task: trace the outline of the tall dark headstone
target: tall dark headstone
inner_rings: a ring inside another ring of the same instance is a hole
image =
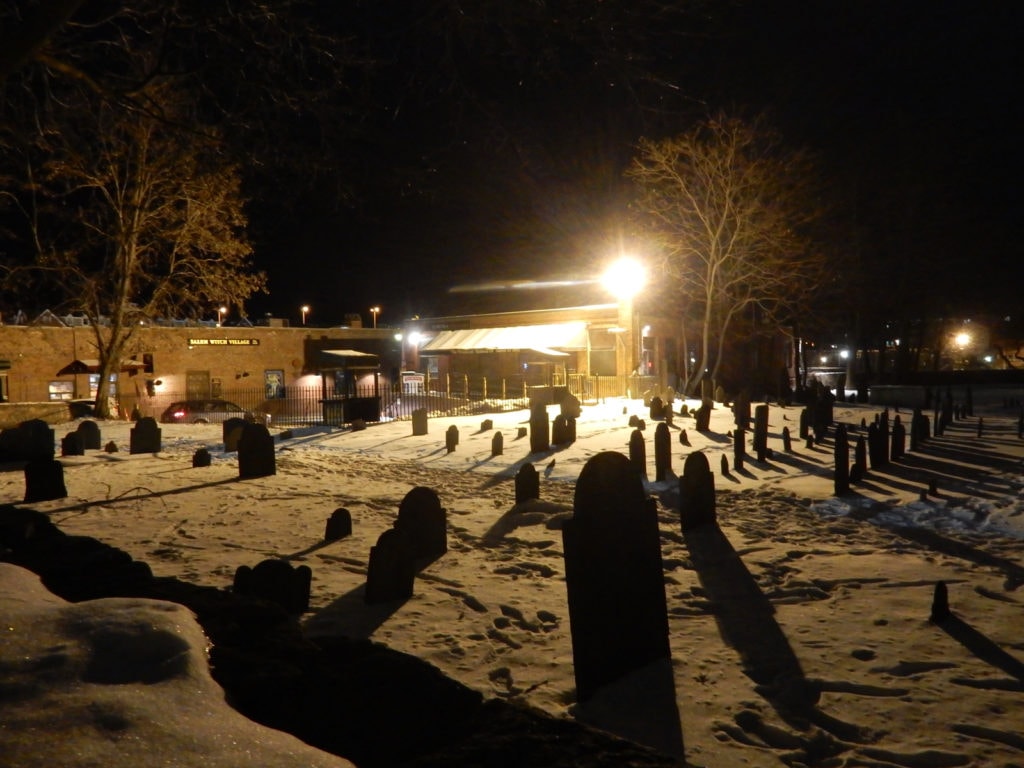
[[[419,408],[412,411],[412,435],[417,436],[426,435],[428,432],[428,413],[426,408]]]
[[[446,510],[442,507],[437,493],[430,488],[419,486],[409,491],[401,502],[394,528],[403,534],[411,546],[414,558],[418,561],[433,561],[447,552],[447,523]]]
[[[274,441],[265,425],[247,422],[244,426],[238,442],[238,458],[239,478],[244,479],[276,475],[276,455]]]
[[[412,597],[416,571],[415,559],[411,545],[406,536],[393,528],[384,531],[370,551],[364,595],[364,603],[375,604],[408,599]]]
[[[647,478],[647,466],[646,445],[642,429],[637,428],[631,433],[629,443],[629,461],[631,465],[641,478]]]
[[[291,614],[299,615],[308,610],[311,590],[312,570],[306,565],[294,567],[285,559],[268,559],[262,561],[253,568],[241,565],[236,571],[232,590],[237,594],[254,596],[278,604]]]
[[[799,417],[799,430],[798,435],[801,440],[807,440],[810,433],[810,410],[807,406],[801,409]]]
[[[654,441],[655,453],[655,478],[657,482],[664,481],[671,471],[672,465],[671,442],[671,435],[668,425],[664,422],[660,422],[655,429]]]
[[[15,434],[16,454],[13,458],[29,461],[53,459],[55,455],[55,431],[45,422],[40,419],[31,419],[21,422],[18,426]]]
[[[130,454],[157,453],[161,450],[161,438],[162,432],[154,418],[150,417],[143,417],[137,421],[130,431]]]
[[[891,448],[890,455],[893,460],[898,460],[902,459],[906,451],[906,429],[903,425],[899,415],[896,415],[893,421],[891,432]]]
[[[655,500],[645,497],[643,483],[626,457],[616,452],[602,452],[588,460],[580,474],[575,488],[574,515],[563,524],[563,547],[577,699],[584,703],[603,687],[655,661],[670,658],[664,580]]]
[[[944,581],[938,581],[935,586],[932,605],[930,615],[930,621],[934,623],[941,623],[949,618],[951,614],[948,597],[948,587]]]
[[[222,425],[222,436],[225,452],[236,452],[238,449],[238,444],[246,422],[243,418],[233,417],[224,421]]]
[[[686,531],[704,525],[716,523],[716,504],[714,480],[706,455],[697,451],[688,455],[684,463],[683,473],[679,481],[679,511],[682,530]]]
[[[788,426],[783,426],[782,433],[783,448],[785,453],[792,453],[792,439],[790,430]]]
[[[695,412],[695,429],[699,432],[706,432],[710,431],[710,420],[713,407],[713,401],[709,398],[704,398],[701,405]]]
[[[766,404],[761,404],[755,407],[754,423],[753,446],[758,462],[765,462],[768,449],[769,406]]]
[[[858,481],[866,475],[868,470],[867,449],[864,436],[859,434],[855,443],[854,456],[854,466],[856,469],[853,475],[857,476]]]
[[[735,430],[733,440],[733,466],[736,471],[743,471],[746,453],[745,434],[745,430],[738,427]]]
[[[522,465],[515,476],[515,503],[520,504],[528,500],[539,499],[539,475],[533,464],[527,462]]]
[[[499,431],[494,434],[491,441],[491,456],[493,457],[503,455],[503,434]]]
[[[459,442],[459,431],[457,425],[450,425],[446,431],[445,436],[445,441],[446,451],[449,453],[454,452]]]
[[[746,431],[750,427],[751,409],[751,401],[749,389],[744,388],[739,393],[733,406],[735,426]]]
[[[352,523],[351,512],[346,508],[341,507],[334,510],[328,520],[325,527],[324,542],[327,543],[339,540],[352,534]]]
[[[97,423],[91,420],[85,420],[79,423],[76,431],[81,434],[83,442],[83,446],[85,450],[100,450],[102,446],[100,429]]]
[[[63,467],[60,462],[53,458],[31,460],[24,465],[25,489],[24,503],[31,503],[66,498],[68,494],[66,489],[63,472]]]
[[[531,450],[534,453],[546,451],[550,446],[550,434],[549,430],[550,426],[546,407],[544,403],[533,403],[530,407],[530,425],[529,429]]]
[[[846,424],[839,424],[835,429],[834,456],[834,495],[839,496],[847,495],[850,491],[850,477],[849,446]]]

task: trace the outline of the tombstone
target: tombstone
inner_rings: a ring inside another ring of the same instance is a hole
[[[750,424],[751,404],[749,391],[744,388],[739,393],[733,407],[735,427],[736,426],[745,430],[749,428]]]
[[[61,455],[65,457],[68,456],[80,456],[84,455],[84,449],[82,435],[75,430],[66,434],[61,440]]]
[[[426,408],[419,408],[412,411],[412,432],[413,436],[419,436],[428,434],[428,414]]]
[[[574,443],[576,439],[576,420],[567,417],[559,413],[555,418],[553,422],[552,433],[552,443],[556,445],[564,445]]]
[[[444,555],[447,551],[446,511],[441,505],[437,493],[429,488],[418,485],[408,492],[400,504],[397,518],[393,526],[408,540],[415,560],[430,562]]]
[[[233,590],[236,594],[254,596],[278,604],[290,614],[299,615],[308,610],[310,596],[312,573],[310,567],[304,565],[293,568],[288,561],[281,559],[266,559],[253,568],[241,565],[236,571],[233,584]]]
[[[730,476],[729,464],[728,459],[725,453],[721,454],[720,466],[721,474],[726,477]]]
[[[901,460],[905,454],[906,448],[906,429],[903,425],[899,416],[897,415],[894,420],[891,433],[891,448],[890,455],[893,460]]]
[[[582,410],[580,401],[576,396],[570,393],[566,393],[563,397],[560,403],[560,414],[564,416],[568,419],[576,419],[580,418]]]
[[[759,462],[764,462],[766,458],[768,447],[767,443],[768,437],[769,405],[762,404],[755,407],[753,443],[753,447]]]
[[[745,432],[742,428],[736,427],[733,443],[733,451],[734,457],[733,466],[736,471],[743,471],[746,453],[745,436]]]
[[[782,437],[784,452],[788,453],[792,453],[792,441],[791,434],[790,430],[788,426],[784,426],[782,430]]]
[[[681,445],[686,446],[690,446],[690,441],[689,441],[687,433],[685,429],[681,429],[679,435],[679,441]]]
[[[192,462],[192,468],[201,468],[211,466],[212,461],[212,457],[209,451],[206,447],[201,447],[194,452]]]
[[[868,468],[867,457],[867,449],[864,437],[863,435],[858,435],[855,445],[854,454],[854,465],[856,468],[856,473],[851,473],[851,477],[856,474],[858,480],[863,478],[867,473]]]
[[[660,659],[669,659],[668,623],[656,503],[645,496],[643,484],[627,457],[615,452],[601,452],[586,462],[576,483],[573,516],[564,522],[562,531],[567,593],[577,697],[580,702],[588,701],[599,689]]]
[[[517,505],[529,500],[539,499],[539,475],[533,464],[527,462],[522,465],[515,475],[515,502]]]
[[[352,520],[350,511],[346,508],[336,508],[327,521],[325,528],[324,542],[328,543],[339,540],[352,534]]]
[[[696,418],[696,423],[695,427],[698,432],[708,432],[710,429],[710,420],[713,407],[713,403],[709,398],[705,398],[695,414]]]
[[[980,438],[983,436],[983,417],[979,417],[977,424],[977,437]]]
[[[521,439],[527,436],[528,431],[526,427],[517,427],[517,432],[516,439]]]
[[[365,419],[359,418],[354,418],[349,423],[349,427],[351,431],[362,431],[367,428],[367,424]]]
[[[840,496],[847,495],[850,491],[850,480],[849,447],[846,424],[839,424],[835,431],[834,454],[834,496]]]
[[[689,454],[684,463],[683,474],[680,478],[679,485],[680,494],[679,508],[681,527],[684,532],[698,527],[716,522],[716,505],[714,479],[706,455],[697,451]]]
[[[660,396],[655,396],[651,398],[649,409],[649,418],[653,421],[657,421],[663,419],[665,409],[664,402]]]
[[[459,432],[456,425],[450,425],[446,431],[445,436],[445,441],[446,451],[449,453],[454,452],[459,442]]]
[[[100,428],[96,422],[89,420],[85,420],[79,424],[76,431],[82,436],[84,450],[98,450],[102,448]]]
[[[628,421],[628,427],[635,428],[639,427],[640,422],[640,418],[635,414],[631,414]]]
[[[247,422],[243,418],[233,417],[224,421],[222,425],[222,436],[225,452],[236,452],[238,449],[238,443],[244,427]]]
[[[118,452],[118,448],[115,442],[112,440],[105,445],[103,450],[107,453],[114,453]]]
[[[239,478],[244,479],[276,475],[276,455],[274,441],[268,430],[264,425],[247,422],[244,426],[238,444],[238,456]]]
[[[938,581],[935,586],[930,616],[931,623],[940,623],[948,619],[951,615],[948,599],[948,588],[944,581]]]
[[[655,479],[657,483],[666,480],[672,466],[671,443],[671,437],[669,428],[666,423],[662,422],[657,425],[654,436],[655,458]]]
[[[161,450],[161,436],[162,432],[154,418],[150,417],[145,417],[138,420],[130,430],[130,454],[157,453]]]
[[[412,548],[405,535],[395,529],[390,529],[383,532],[370,550],[364,599],[365,604],[376,604],[400,600],[406,600],[412,597],[416,570],[415,559]]]
[[[489,430],[493,429],[493,420],[489,419],[485,419],[485,420],[481,422],[480,429],[481,432],[489,431]]]
[[[877,423],[873,423],[868,427],[867,446],[867,450],[871,468],[876,469],[883,466],[884,462],[879,445],[881,437],[881,432]]]
[[[669,426],[673,426],[674,422],[674,413],[671,406],[671,403],[666,403],[663,413],[663,418],[665,423]]]
[[[629,460],[630,464],[638,473],[640,477],[646,479],[647,475],[646,462],[646,445],[643,433],[638,427],[631,434],[629,442]]]
[[[16,458],[28,461],[53,459],[55,455],[55,431],[45,422],[40,419],[32,419],[19,423],[14,438],[17,448],[17,454]]]
[[[503,454],[503,434],[499,431],[493,435],[491,443],[491,456],[494,457],[499,456]]]
[[[67,492],[64,480],[63,467],[60,462],[53,458],[44,459],[38,458],[29,461],[24,465],[25,489],[24,503],[32,503],[67,498]]]
[[[531,452],[536,453],[546,451],[550,446],[550,442],[549,423],[546,406],[542,403],[531,404],[530,411],[530,436]]]
[[[806,407],[801,410],[799,417],[799,438],[803,440],[807,439],[810,433],[810,409]]]

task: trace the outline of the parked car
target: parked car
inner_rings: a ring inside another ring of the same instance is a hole
[[[174,402],[161,414],[160,421],[164,423],[191,423],[195,424],[222,423],[232,418],[240,418],[246,421],[264,424],[268,424],[269,418],[266,414],[258,414],[243,408],[233,402],[221,399],[200,399]]]

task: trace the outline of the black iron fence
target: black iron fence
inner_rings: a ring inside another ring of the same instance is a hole
[[[443,377],[427,378],[421,390],[402,392],[397,389],[365,387],[344,395],[317,387],[287,387],[281,396],[268,398],[265,389],[258,387],[225,389],[209,398],[224,400],[274,426],[335,424],[351,420],[342,416],[344,401],[374,402],[374,411],[383,420],[412,419],[412,412],[423,407],[431,417],[485,414],[527,409],[532,401],[558,402],[563,393],[569,392],[585,404],[623,396],[639,397],[656,383],[652,377],[592,376],[571,373],[551,385],[532,385],[520,378],[490,378],[451,374]],[[140,392],[121,393],[118,400],[119,413],[127,417],[150,416],[158,420],[174,404],[196,398],[183,392],[167,392],[158,390],[152,395]]]

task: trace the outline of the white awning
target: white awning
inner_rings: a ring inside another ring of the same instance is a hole
[[[587,348],[587,324],[582,321],[564,323],[442,331],[420,348],[421,354],[452,352],[533,350],[548,355],[563,356],[567,354],[564,350],[583,350]]]

